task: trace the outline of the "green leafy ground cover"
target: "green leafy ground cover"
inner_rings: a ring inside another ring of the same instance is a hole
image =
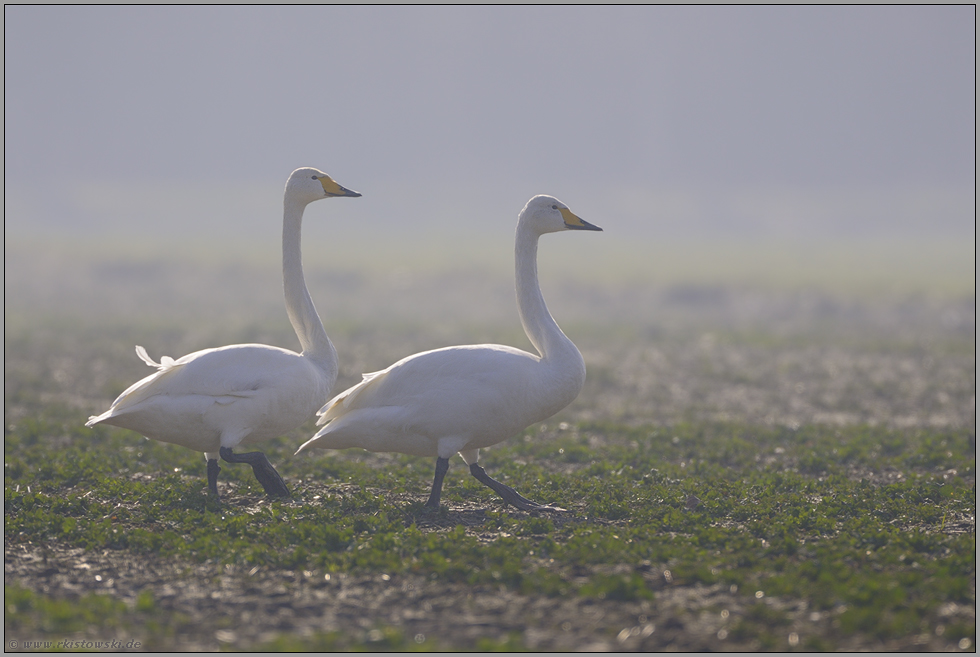
[[[423,508],[433,465],[428,459],[351,452],[291,458],[294,440],[280,439],[267,451],[295,492],[289,502],[267,502],[248,467],[222,467],[226,503],[215,508],[205,494],[204,459],[188,451],[146,440],[112,427],[82,428],[82,416],[57,412],[5,426],[5,538],[7,552],[55,547],[88,553],[275,572],[298,572],[311,581],[385,576],[544,598],[631,604],[649,603],[672,589],[724,590],[743,602],[713,630],[714,648],[830,650],[853,646],[975,646],[975,451],[967,431],[805,426],[797,429],[702,423],[660,427],[588,423],[540,428],[485,453],[484,466],[529,497],[563,506],[569,513],[526,514],[505,508],[457,462],[447,477],[442,511],[428,514]],[[178,609],[160,609],[151,585],[126,602],[104,586],[67,600],[8,581],[5,588],[7,636],[52,638],[122,629],[151,645],[164,646],[192,621]],[[429,638],[383,623],[366,632],[335,630],[299,636],[287,632],[244,647],[283,649],[504,649],[529,647],[519,634],[467,642]],[[638,631],[620,640],[621,647],[641,647],[646,624],[637,622]],[[810,623],[794,633],[799,616]]]
[[[283,313],[279,272],[236,267],[217,271],[159,262],[74,269],[63,258],[41,261],[18,280],[9,256],[5,306],[5,627],[8,649],[104,649],[115,640],[154,650],[274,649],[309,650],[974,650],[975,641],[975,297],[860,299],[824,293],[688,286],[546,284],[551,311],[584,354],[589,376],[579,399],[552,419],[482,454],[487,471],[534,499],[563,506],[568,513],[527,514],[506,507],[454,460],[438,514],[423,511],[435,464],[430,460],[354,451],[291,455],[314,431],[313,423],[263,446],[294,492],[290,501],[268,501],[247,466],[221,466],[222,507],[209,506],[202,456],[107,426],[88,431],[82,423],[148,370],[132,351],[140,343],[157,359],[224,344],[258,342],[296,348],[295,337]],[[310,272],[311,287],[342,360],[338,391],[409,353],[457,343],[496,342],[528,348],[514,309],[512,281],[474,274],[380,279]]]

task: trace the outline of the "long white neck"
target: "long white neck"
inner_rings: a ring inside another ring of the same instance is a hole
[[[543,362],[556,362],[581,369],[584,380],[584,361],[574,344],[566,337],[549,312],[540,289],[537,270],[537,248],[539,235],[520,222],[517,229],[515,252],[517,302],[522,323],[528,337],[541,356]]]
[[[331,388],[336,379],[338,369],[336,350],[327,335],[309,293],[303,272],[301,250],[301,233],[302,221],[305,204],[288,199],[284,199],[284,210],[282,248],[284,294],[287,313],[290,321],[299,339],[304,357],[308,358],[324,372]]]

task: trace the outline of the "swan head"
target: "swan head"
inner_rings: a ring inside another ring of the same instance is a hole
[[[342,196],[351,197],[361,197],[360,193],[346,188],[334,181],[329,175],[315,168],[305,167],[294,170],[286,182],[285,196],[300,203],[307,204],[319,199]]]
[[[519,224],[529,228],[538,234],[568,230],[579,230],[602,231],[599,227],[583,220],[570,211],[567,205],[556,198],[546,195],[537,195],[529,201],[519,215]]]

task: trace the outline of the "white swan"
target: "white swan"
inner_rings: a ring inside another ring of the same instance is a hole
[[[305,206],[316,200],[336,196],[358,197],[362,195],[343,187],[318,169],[302,168],[291,173],[285,187],[282,243],[284,292],[287,314],[303,348],[301,354],[277,347],[257,344],[234,345],[194,352],[177,360],[164,356],[159,364],[153,361],[142,346],[136,346],[136,353],[146,364],[159,370],[126,389],[103,415],[89,417],[86,427],[104,423],[136,431],[149,438],[180,445],[206,453],[209,493],[217,499],[218,455],[227,462],[249,464],[268,495],[289,496],[289,489],[263,453],[233,454],[232,448],[269,439],[300,426],[327,398],[337,378],[337,354],[323,327],[306,286],[301,259],[301,225]]]
[[[516,283],[519,312],[525,332],[541,356],[503,345],[456,346],[414,354],[379,372],[364,375],[363,381],[333,398],[319,412],[318,424],[328,424],[296,451],[312,447],[335,449],[357,447],[376,452],[393,452],[437,457],[435,475],[427,507],[438,509],[443,481],[449,466],[449,457],[458,452],[469,466],[472,475],[499,494],[508,503],[521,509],[560,509],[531,502],[509,487],[491,478],[478,463],[480,448],[497,444],[561,410],[575,399],[585,382],[585,362],[574,344],[565,336],[548,311],[538,283],[536,254],[539,235],[564,230],[602,230],[578,218],[559,200],[542,194],[531,199],[520,214],[516,234]]]

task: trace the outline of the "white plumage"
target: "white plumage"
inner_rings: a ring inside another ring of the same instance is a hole
[[[519,215],[515,246],[517,299],[523,327],[539,355],[502,345],[457,346],[419,353],[408,357],[379,372],[364,375],[364,380],[333,398],[319,412],[318,424],[327,425],[296,451],[312,447],[336,449],[355,447],[377,452],[393,452],[437,457],[436,473],[427,507],[438,508],[449,457],[458,452],[476,478],[496,491],[507,502],[521,509],[554,509],[529,501],[511,488],[490,478],[478,464],[479,449],[501,442],[562,409],[575,399],[585,382],[585,363],[575,345],[565,336],[548,311],[538,284],[536,251],[539,235],[565,230],[602,230],[574,215],[560,200],[541,194],[531,199]]]
[[[301,425],[327,398],[337,378],[337,354],[321,323],[305,283],[301,257],[301,227],[304,207],[315,200],[339,196],[357,197],[361,195],[343,187],[322,172],[312,168],[299,168],[290,175],[284,191],[283,242],[283,276],[286,311],[301,343],[302,353],[260,344],[234,345],[194,352],[176,360],[164,355],[159,363],[153,361],[142,346],[135,347],[138,357],[158,371],[127,388],[113,403],[108,412],[88,418],[87,427],[102,423],[134,430],[147,437],[205,452],[210,492],[217,498],[218,455],[228,462],[248,462],[268,494],[285,496],[290,493],[279,475],[263,453],[234,454],[232,448],[252,444],[278,436]]]

